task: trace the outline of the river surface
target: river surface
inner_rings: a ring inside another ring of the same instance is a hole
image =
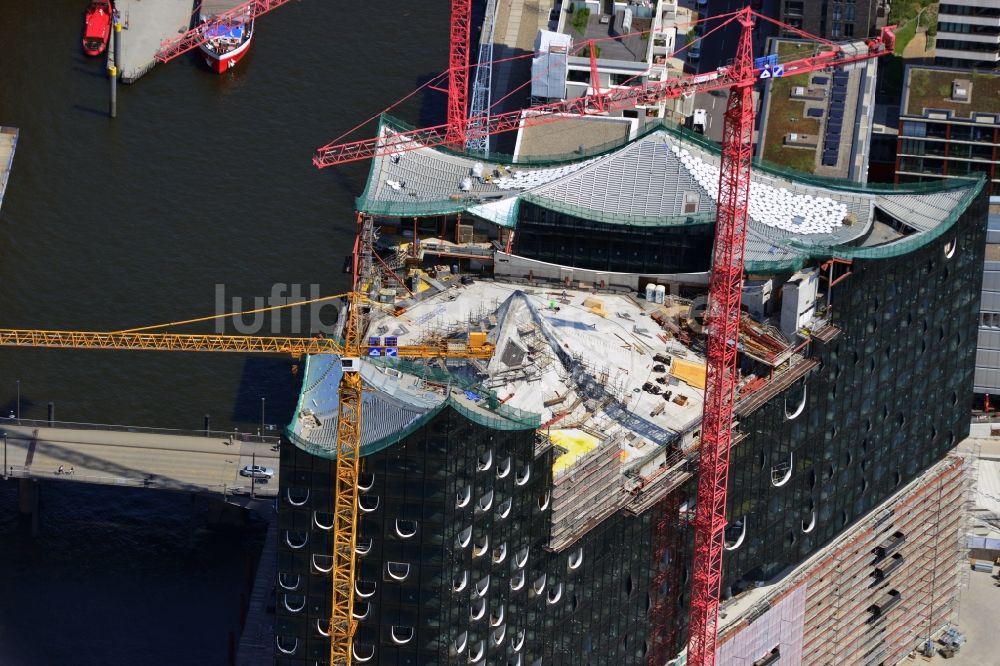
[[[300,285],[301,292],[340,293],[348,286],[342,267],[353,238],[353,198],[362,192],[367,163],[318,172],[310,163],[311,151],[381,110],[447,66],[448,3],[300,1],[260,18],[250,53],[233,72],[217,77],[192,54],[157,68],[133,85],[118,88],[118,119],[109,120],[104,57],[89,59],[79,50],[84,0],[54,0],[46,3],[0,2],[0,124],[22,130],[12,174],[0,214],[0,327],[114,330],[214,314],[220,299],[228,309],[242,296],[244,308],[279,291],[274,285]],[[226,531],[207,528],[198,506],[185,495],[54,483],[43,484],[40,535],[32,540],[18,523],[15,484],[0,484],[0,665],[9,666],[52,664],[226,664],[229,633],[238,629],[240,594],[245,592],[249,565],[264,539],[261,525]],[[288,359],[181,353],[0,349],[0,415],[16,411],[19,380],[21,417],[42,419],[51,400],[58,420],[199,429],[207,413],[215,429],[256,430],[264,403],[267,424],[287,424],[299,389]],[[445,101],[435,93],[404,106],[396,114],[413,123],[440,122]],[[276,330],[269,325],[261,333],[295,333],[288,315]]]

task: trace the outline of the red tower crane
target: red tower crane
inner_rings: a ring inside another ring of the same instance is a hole
[[[724,119],[717,212],[707,314],[707,373],[700,449],[687,662],[690,666],[714,666],[722,568],[732,420],[737,379],[737,347],[750,188],[754,112],[752,90],[758,80],[775,76],[800,74],[853,63],[892,53],[895,38],[891,27],[882,28],[878,37],[839,45],[821,39],[746,8],[732,14],[723,25],[736,20],[742,29],[734,62],[715,71],[626,87],[617,87],[572,99],[476,119],[465,126],[467,135],[492,135],[559,120],[568,116],[601,115],[694,93],[725,89],[731,90]],[[386,133],[376,138],[322,146],[312,160],[320,168],[455,142],[450,107],[448,124],[428,128]],[[752,50],[753,15],[819,43],[813,56],[780,63],[754,60]],[[663,600],[658,600],[651,613],[664,612]],[[652,626],[659,627],[654,616]]]
[[[197,47],[206,41],[205,33],[212,27],[222,26],[244,20],[248,14],[252,20],[292,0],[249,0],[226,11],[176,37],[162,42],[159,49],[154,56],[155,60],[161,63],[165,63]]]
[[[469,66],[469,47],[471,23],[471,0],[451,0],[449,67],[447,111],[448,137],[450,143],[464,146],[466,139]]]

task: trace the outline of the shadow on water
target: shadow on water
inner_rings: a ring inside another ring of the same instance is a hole
[[[100,110],[78,104],[74,104],[73,109],[82,113],[99,116],[100,117],[107,117],[109,113],[108,110]]]

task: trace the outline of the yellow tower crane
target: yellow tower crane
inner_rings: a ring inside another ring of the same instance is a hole
[[[332,604],[329,626],[331,666],[350,666],[352,659],[352,644],[356,623],[353,617],[355,553],[357,526],[358,481],[361,437],[362,382],[358,363],[363,353],[360,305],[364,299],[357,291],[314,300],[114,332],[19,329],[0,329],[0,346],[29,347],[254,353],[287,353],[297,357],[303,354],[333,354],[341,356],[343,372],[339,387],[339,415],[336,445],[336,468],[333,543]],[[347,317],[343,330],[343,343],[329,338],[162,333],[150,330],[290,307],[343,297],[348,299]],[[472,332],[466,345],[445,342],[431,345],[399,346],[399,357],[418,358],[490,358],[494,351],[493,345],[487,342],[485,333]]]

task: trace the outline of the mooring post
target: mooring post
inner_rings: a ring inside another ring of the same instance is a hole
[[[49,427],[53,427],[55,421],[54,417],[55,413],[55,407],[53,401],[48,401],[48,423]]]
[[[205,413],[204,418],[204,428],[205,436],[208,437],[210,433],[210,415]]]
[[[121,27],[120,18],[116,15],[114,21],[114,61],[109,64],[110,100],[110,115],[113,119],[117,117],[117,89],[118,65],[121,61]]]

